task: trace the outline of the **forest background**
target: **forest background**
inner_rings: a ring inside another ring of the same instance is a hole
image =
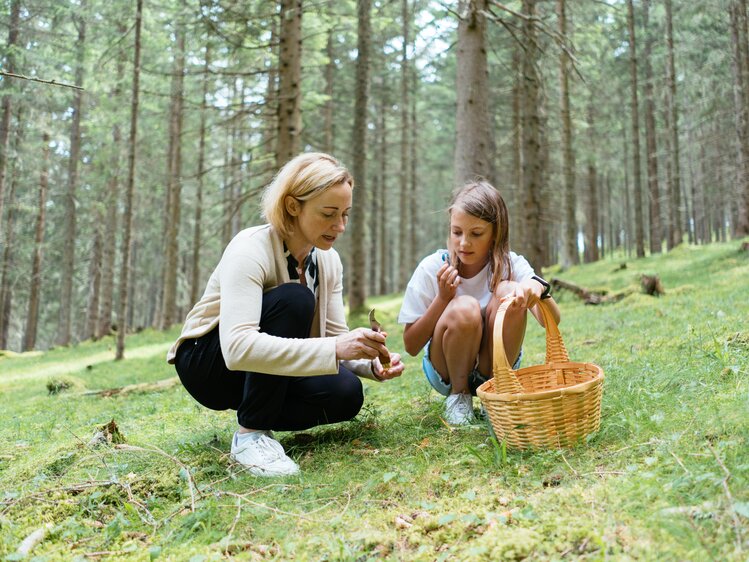
[[[593,262],[607,256],[658,254],[684,243],[701,244],[749,235],[749,56],[746,0],[638,1],[361,0],[253,2],[198,0],[111,2],[100,0],[3,0],[0,31],[5,34],[0,79],[0,349],[44,349],[118,332],[118,357],[123,355],[125,332],[153,326],[164,330],[182,319],[201,292],[226,243],[238,230],[259,222],[258,195],[281,164],[300,151],[320,150],[337,155],[354,173],[357,185],[349,231],[338,248],[345,262],[348,304],[356,311],[368,297],[402,291],[418,259],[445,243],[445,207],[453,187],[478,174],[497,184],[511,208],[511,246],[537,267]]]

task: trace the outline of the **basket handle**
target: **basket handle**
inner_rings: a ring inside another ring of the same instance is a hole
[[[512,303],[514,299],[508,299],[500,304],[495,316],[493,331],[494,352],[493,357],[493,372],[495,391],[501,393],[522,393],[523,389],[509,363],[506,354],[503,341],[503,328],[505,313]],[[540,300],[538,304],[543,317],[546,333],[546,363],[569,361],[568,354],[556,322],[549,306],[544,300]]]

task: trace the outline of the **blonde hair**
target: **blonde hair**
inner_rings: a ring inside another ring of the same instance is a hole
[[[493,225],[494,237],[489,257],[490,265],[490,290],[494,292],[501,279],[509,279],[512,274],[509,243],[509,217],[507,207],[498,190],[485,180],[478,179],[465,184],[454,193],[452,201],[448,209],[448,214],[451,215],[454,209],[459,209],[470,215],[487,222]],[[459,266],[460,261],[454,248],[450,248],[451,263]]]
[[[354,183],[353,178],[349,172],[336,158],[324,153],[304,153],[295,157],[284,165],[264,191],[261,204],[262,216],[278,231],[282,238],[287,238],[293,233],[294,218],[288,213],[285,203],[285,199],[288,195],[302,202],[309,200],[323,193],[328,189],[343,183],[349,183],[353,189]]]

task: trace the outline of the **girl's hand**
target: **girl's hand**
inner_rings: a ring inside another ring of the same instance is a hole
[[[357,328],[347,333],[336,337],[336,360],[374,359],[381,353],[387,357],[389,353],[385,345],[385,338],[386,334],[365,328]]]
[[[518,306],[529,309],[533,307],[540,302],[540,297],[543,291],[543,287],[539,283],[532,279],[528,279],[520,283],[516,284],[512,292],[503,297],[502,301],[509,299],[514,301],[512,306]]]
[[[460,279],[457,269],[448,263],[446,263],[441,266],[437,273],[438,289],[438,298],[442,299],[444,302],[448,302],[452,300],[456,294],[457,288],[460,283]]]
[[[390,368],[386,369],[383,369],[379,358],[375,358],[372,362],[372,370],[376,379],[382,381],[398,377],[402,374],[405,368],[404,364],[401,361],[401,356],[396,353],[390,353]]]

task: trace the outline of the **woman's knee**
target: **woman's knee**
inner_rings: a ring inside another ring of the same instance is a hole
[[[335,401],[338,406],[338,417],[340,421],[353,419],[359,412],[362,408],[364,399],[362,382],[357,376],[350,373],[348,376],[340,377],[340,382],[336,390],[336,399]]]

